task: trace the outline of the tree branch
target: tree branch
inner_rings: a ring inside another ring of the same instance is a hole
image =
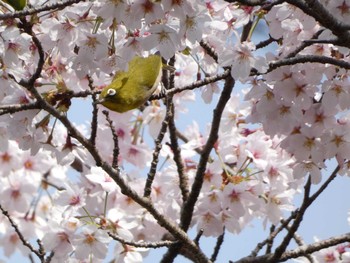
[[[252,6],[265,5],[263,4],[270,2],[266,0],[225,0],[225,2],[232,3],[238,3],[248,6]]]
[[[190,225],[192,219],[194,208],[201,190],[203,184],[204,176],[211,150],[212,150],[217,140],[218,136],[218,132],[220,124],[222,114],[227,102],[229,99],[235,83],[234,79],[229,75],[226,79],[224,87],[219,100],[216,107],[213,112],[212,124],[209,136],[201,154],[197,170],[195,177],[189,196],[187,200],[182,207],[180,225],[183,230],[187,231]],[[170,247],[166,254],[165,254],[161,262],[172,262],[181,248],[182,244],[177,244]]]
[[[274,255],[272,259],[272,261],[276,261],[280,259],[281,255],[285,252],[289,244],[300,225],[300,224],[307,209],[311,203],[307,202],[309,201],[309,196],[311,185],[311,177],[310,175],[304,187],[304,196],[303,201],[300,207],[301,208],[297,210],[295,219],[289,228],[286,235],[283,239],[281,243],[275,250]]]
[[[169,125],[168,130],[169,128],[170,142],[170,146],[173,153],[173,158],[176,164],[178,174],[179,178],[179,187],[181,191],[183,203],[187,200],[189,192],[188,179],[188,178],[185,174],[184,170],[185,170],[181,154],[181,151],[178,143],[176,131],[177,131],[175,123],[175,115],[174,104],[172,99],[172,95],[167,101],[167,107],[169,107],[171,112],[171,118],[169,118]],[[174,80],[175,74],[171,73],[169,81],[170,87],[172,89],[175,85]],[[173,56],[173,58],[170,62],[170,66],[174,66],[175,61]]]
[[[336,237],[329,238],[322,241],[316,242],[312,244],[301,246],[293,250],[287,251],[282,254],[278,261],[273,261],[273,253],[261,256],[244,258],[237,261],[229,261],[235,263],[260,263],[262,262],[267,263],[272,262],[270,263],[282,262],[292,258],[296,258],[304,256],[321,250],[327,248],[344,243],[345,242],[350,242],[350,233],[346,233],[346,234]]]
[[[295,56],[297,57],[283,59],[279,61],[271,63],[269,66],[269,68],[268,72],[270,72],[279,67],[293,65],[301,63],[313,63],[330,64],[346,69],[350,69],[350,63],[340,60],[329,57],[312,55],[305,55],[303,56]]]
[[[76,3],[82,2],[85,0],[69,0],[65,1],[60,1],[56,3],[50,4],[44,6],[38,7],[34,7],[30,8],[20,11],[18,11],[11,13],[0,14],[0,20],[5,20],[11,18],[19,18],[24,17],[28,15],[31,15],[45,11],[49,11],[57,9],[59,10]]]
[[[112,233],[108,232],[108,235],[113,239],[120,242],[120,243],[128,245],[135,247],[150,248],[155,248],[168,247],[176,242],[174,241],[168,241],[170,240],[155,242],[139,242],[127,241],[121,237]]]
[[[162,146],[162,142],[166,133],[168,127],[169,119],[173,118],[172,117],[172,114],[171,109],[167,106],[166,111],[166,115],[162,123],[161,128],[155,141],[155,148],[153,151],[153,156],[150,169],[147,175],[146,184],[145,182],[144,192],[143,196],[146,198],[149,198],[151,194],[152,190],[152,186],[155,176],[159,160],[159,156]],[[169,96],[167,96],[166,99],[166,105],[169,105],[168,104]]]
[[[95,145],[96,141],[97,132],[98,120],[98,108],[96,103],[97,101],[96,95],[98,94],[94,93],[91,95],[92,99],[92,105],[93,107],[91,125],[91,129],[90,140],[93,145]],[[93,82],[90,76],[88,76],[89,86],[91,91],[93,91]],[[115,134],[112,129],[113,137],[114,139]]]
[[[298,47],[286,56],[286,58],[290,58],[294,57],[300,52],[308,46],[312,45],[313,44],[312,42],[304,41],[298,46]],[[314,40],[316,40],[319,36],[324,30],[322,29],[320,30],[313,35],[311,39]]]
[[[216,261],[218,255],[222,244],[223,244],[224,240],[225,231],[223,231],[223,232],[217,239],[215,247],[213,253],[211,257],[211,261],[214,262]]]
[[[224,87],[217,105],[213,112],[212,124],[208,139],[203,149],[199,162],[193,185],[188,199],[183,208],[181,218],[181,225],[182,229],[187,230],[190,224],[194,207],[202,187],[203,181],[204,176],[211,150],[213,149],[214,145],[217,141],[218,137],[218,132],[223,111],[231,95],[235,82],[233,78],[229,75],[226,80]]]
[[[40,105],[36,102],[31,102],[33,103],[25,104],[19,104],[3,106],[0,107],[0,116],[3,115],[7,114],[11,114],[22,111],[36,109],[40,110]]]
[[[341,22],[334,16],[317,0],[307,0],[303,1],[299,0],[287,0],[286,2],[299,8],[304,12],[312,17],[317,21],[323,26],[328,29],[332,31],[333,34],[339,38],[339,42],[338,44],[346,47],[350,47],[350,39],[349,26]]]
[[[157,100],[163,98],[167,95],[172,95],[187,90],[191,90],[213,83],[217,81],[222,80],[228,77],[229,74],[230,76],[230,70],[225,70],[224,73],[218,74],[214,76],[204,78],[203,80],[196,81],[189,85],[182,87],[175,88],[168,90],[166,90],[165,94],[152,95],[150,99],[151,100]]]
[[[46,253],[41,250],[39,251],[33,248],[33,247],[24,237],[19,229],[17,225],[12,219],[8,212],[0,205],[0,209],[2,213],[9,221],[11,225],[15,231],[22,242],[23,245],[25,246],[32,252],[36,255],[37,255],[39,259],[43,262],[45,254]]]
[[[256,248],[253,250],[249,256],[250,257],[256,257],[261,249],[266,245],[269,245],[280,232],[287,227],[290,222],[296,217],[297,213],[297,211],[295,211],[291,213],[291,214],[287,219],[283,220],[281,220],[281,224],[278,228],[274,229],[274,231],[270,233],[269,237],[263,241],[257,244]]]
[[[106,117],[106,119],[111,130],[112,134],[112,136],[114,144],[113,151],[112,166],[114,169],[118,169],[118,165],[119,149],[118,137],[113,126],[113,122],[112,121],[109,117],[109,112],[106,110],[104,110],[103,113]],[[94,145],[94,144],[92,141],[91,143]]]

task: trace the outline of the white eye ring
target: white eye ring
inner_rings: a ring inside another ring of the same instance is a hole
[[[116,90],[110,88],[110,89],[107,90],[107,95],[110,96],[114,96],[116,94]]]

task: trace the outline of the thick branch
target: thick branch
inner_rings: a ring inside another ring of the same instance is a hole
[[[200,193],[203,183],[204,176],[207,165],[209,159],[210,153],[218,139],[218,134],[221,118],[223,111],[231,95],[235,82],[233,78],[229,75],[226,80],[224,87],[217,105],[213,113],[212,125],[208,139],[203,149],[199,162],[193,185],[188,199],[183,208],[181,218],[181,225],[182,229],[187,230],[190,224],[192,218],[193,212],[194,207]]]
[[[222,114],[227,102],[229,99],[235,83],[234,79],[229,75],[226,80],[224,87],[217,105],[213,113],[212,125],[208,139],[203,149],[199,162],[197,170],[195,177],[189,196],[187,200],[183,205],[181,213],[181,218],[180,225],[183,230],[187,231],[190,225],[192,219],[194,208],[201,190],[203,184],[204,176],[211,150],[212,150],[218,138],[218,132],[220,124]],[[175,257],[183,244],[177,244],[170,247],[167,253],[163,256],[162,262],[172,262]]]

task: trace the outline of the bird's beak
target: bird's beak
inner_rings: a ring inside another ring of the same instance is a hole
[[[97,98],[93,103],[93,105],[101,104],[106,101],[105,100],[104,98]]]

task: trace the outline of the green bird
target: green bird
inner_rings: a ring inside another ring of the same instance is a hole
[[[112,82],[102,90],[102,91],[97,102],[111,110],[121,113],[137,108],[144,104],[154,92],[158,86],[162,75],[162,58],[158,55],[151,55],[144,58],[145,57],[136,56],[129,62],[127,71],[120,71],[116,73]]]
[[[26,8],[27,2],[26,0],[1,0],[4,2],[8,4],[13,7],[16,11],[20,11],[24,9],[25,6]]]

